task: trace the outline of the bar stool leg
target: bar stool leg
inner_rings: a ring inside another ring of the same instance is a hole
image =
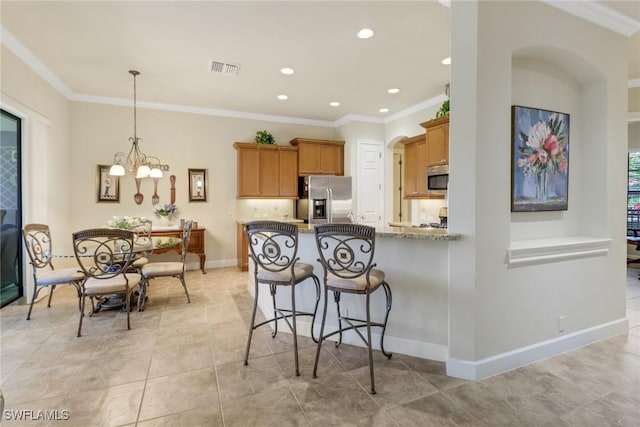
[[[254,301],[253,308],[248,337],[246,351],[245,350],[244,366],[248,365],[248,360],[250,348],[255,321],[256,313],[258,302],[258,296],[259,288],[258,284],[257,277],[254,277],[255,281]]]
[[[320,298],[320,283],[318,278],[314,275],[311,276],[314,281],[316,288],[316,301],[313,313],[311,325],[311,337],[314,343],[318,343],[318,339],[315,338],[314,333],[314,329],[315,321],[317,313],[317,309],[319,304]]]
[[[48,299],[48,303],[47,307],[50,308],[51,306],[51,302],[53,293],[56,287],[56,285],[52,285],[50,290]]]
[[[274,319],[276,319],[277,319],[277,315],[276,296],[276,289],[277,289],[276,285],[272,284],[270,284],[270,292],[272,297],[272,301],[274,309]],[[274,339],[278,332],[278,324],[277,320],[275,320],[274,323],[274,331],[272,332],[272,336]]]
[[[326,318],[328,301],[328,294],[326,286],[325,288],[324,297],[323,312],[320,330],[320,334],[318,339],[317,348],[314,366],[313,374],[313,378],[317,378],[317,370],[319,358],[322,342],[324,338],[324,330]]]
[[[370,295],[367,291],[366,298],[366,311],[367,333],[367,343],[369,362],[370,374],[371,390],[371,394],[376,394],[374,377],[373,358],[371,340],[371,330],[370,307]]]
[[[292,323],[293,341],[294,351],[295,373],[296,376],[300,376],[299,369],[298,353],[297,336],[296,312],[295,299],[295,284],[291,284],[291,295],[292,317]],[[277,325],[277,319],[276,322]]]
[[[342,342],[342,322],[341,317],[342,315],[340,311],[340,305],[341,293],[338,291],[334,291],[334,299],[336,303],[337,309],[338,326],[339,332],[339,338],[335,345],[336,348],[340,346]]]
[[[386,300],[386,312],[382,328],[380,343],[380,347],[383,354],[389,359],[391,360],[392,354],[385,351],[383,343],[386,330],[389,313],[392,305],[392,295],[391,290],[389,286],[386,282],[382,282],[382,286],[385,292]]]

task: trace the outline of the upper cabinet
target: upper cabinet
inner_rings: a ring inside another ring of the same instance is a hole
[[[296,138],[290,141],[291,145],[299,147],[298,154],[298,175],[344,175],[344,141],[325,140],[302,138]]]
[[[297,198],[297,147],[235,142],[234,147],[237,151],[237,164],[238,168],[237,187],[237,198]]]
[[[428,197],[426,185],[426,169],[427,145],[425,133],[416,136],[408,138],[402,141],[405,147],[404,164],[404,198],[424,198]]]
[[[436,166],[448,164],[449,154],[448,146],[449,136],[449,117],[447,116],[421,123],[421,126],[426,129],[427,147],[427,153],[426,166]]]

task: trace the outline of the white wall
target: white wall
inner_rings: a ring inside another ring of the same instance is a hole
[[[44,159],[47,163],[32,170],[22,170],[27,182],[23,182],[23,187],[27,185],[35,189],[35,194],[46,196],[24,201],[23,211],[33,212],[33,218],[24,218],[28,221],[40,221],[45,220],[52,224],[52,238],[57,249],[71,248],[70,229],[68,219],[71,213],[70,194],[67,184],[70,180],[71,162],[71,146],[68,133],[69,115],[68,103],[63,96],[37,75],[4,46],[2,46],[1,76],[2,102],[3,108],[9,107],[9,111],[15,114],[20,112],[32,117],[40,117],[46,124],[46,147],[40,147],[37,153],[33,152],[35,148],[33,140],[23,140],[25,151]],[[25,135],[30,138],[35,135]]]
[[[566,14],[540,2],[452,2],[452,58],[451,102],[449,223],[451,231],[463,233],[464,239],[450,244],[449,333],[451,358],[448,367],[464,367],[469,377],[488,375],[532,360],[509,353],[543,345],[552,352],[568,348],[555,342],[559,338],[558,316],[566,316],[564,333],[567,337],[595,328],[604,328],[613,323],[618,329],[625,316],[624,225],[625,169],[619,166],[626,153],[626,81],[627,63],[625,38]],[[563,213],[510,214],[510,108],[514,103],[565,112],[571,115],[571,142],[569,210]],[[609,255],[517,267],[506,265],[507,250],[522,239],[573,235],[604,236],[612,238]],[[540,31],[539,22],[554,31]]]
[[[640,122],[629,122],[628,127],[628,145],[629,151],[635,151],[640,150]]]

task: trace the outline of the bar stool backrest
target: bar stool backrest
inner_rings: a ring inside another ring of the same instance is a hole
[[[249,245],[251,258],[262,268],[271,272],[280,272],[287,269],[291,269],[293,264],[298,260],[297,256],[298,238],[298,229],[295,224],[285,223],[274,221],[254,221],[246,224],[247,241]]]
[[[374,266],[373,261],[375,249],[375,228],[364,225],[339,223],[341,224],[323,224],[315,226],[316,241],[321,263],[329,272],[338,277],[346,279],[353,279],[366,273]]]

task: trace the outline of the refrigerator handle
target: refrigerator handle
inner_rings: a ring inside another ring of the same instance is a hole
[[[327,192],[327,202],[326,206],[327,212],[327,219],[328,223],[332,223],[333,221],[332,205],[333,199],[332,201],[333,196],[331,187],[326,190]]]

